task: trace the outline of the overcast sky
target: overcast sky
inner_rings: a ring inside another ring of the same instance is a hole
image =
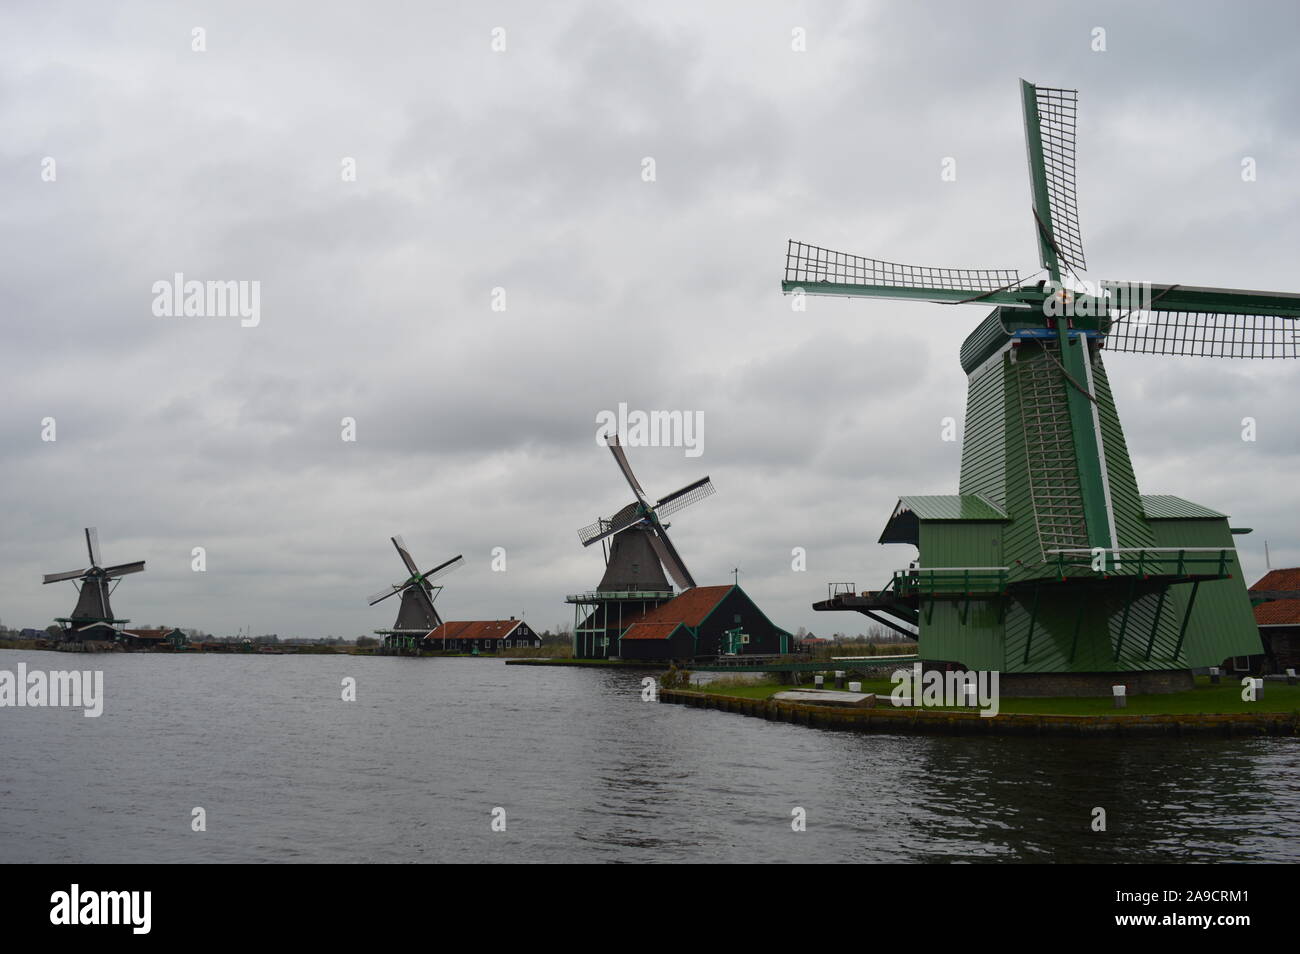
[[[583,550],[574,531],[631,499],[610,455],[595,443],[596,414],[619,406],[703,413],[704,449],[630,448],[632,464],[652,498],[709,473],[719,493],[674,518],[671,535],[700,584],[740,581],[779,626],[860,632],[866,620],[811,611],[831,580],[876,588],[915,551],[875,543],[899,493],[955,493],[961,445],[941,441],[941,418],[963,419],[966,384],[957,349],[984,309],[826,298],[795,314],[780,290],[786,238],[914,264],[1037,270],[1016,79],[1080,89],[1079,193],[1089,277],[1300,291],[1300,15],[1292,3],[1059,4],[1039,2],[990,6],[961,3],[236,3],[6,4],[0,14],[0,292],[5,394],[0,406],[0,619],[9,626],[44,626],[73,607],[73,584],[40,585],[41,574],[84,566],[83,526],[98,526],[106,561],[148,560],[146,573],[123,580],[113,607],[139,624],[349,637],[393,623],[394,602],[367,608],[365,596],[403,575],[388,536],[401,532],[423,567],[465,553],[437,603],[448,619],[524,616],[539,630],[573,620],[563,596],[594,587],[603,569],[599,546]],[[1263,573],[1266,538],[1274,566],[1300,564],[1298,364],[1118,355],[1106,358],[1142,491],[1181,495],[1231,514],[1250,582]],[[154,317],[154,282],[185,278],[260,282],[260,319]],[[807,572],[791,571],[791,548],[807,548]],[[191,571],[193,547],[206,547],[207,572]],[[1257,419],[1257,441],[1240,440],[1245,416]],[[1257,181],[1242,182],[1242,158],[1256,159]],[[940,179],[944,157],[956,159],[956,182]],[[492,548],[505,548],[506,572],[492,571]],[[342,441],[342,418],[356,419],[356,441]],[[42,441],[42,419],[55,418],[57,440]],[[1093,28],[1105,28],[1106,51],[1093,51]]]

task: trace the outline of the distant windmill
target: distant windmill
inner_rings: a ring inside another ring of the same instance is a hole
[[[368,600],[370,605],[374,605],[398,593],[402,594],[398,615],[392,630],[383,632],[423,636],[439,626],[442,621],[433,604],[441,587],[432,587],[431,581],[446,574],[464,562],[463,556],[459,555],[422,573],[411,556],[401,535],[390,538],[410,576],[404,582],[392,585],[371,595]]]
[[[610,538],[606,577],[599,589],[616,588],[605,584],[620,584],[620,588],[654,589],[654,582],[666,589],[666,583],[658,567],[659,563],[683,591],[695,587],[696,583],[668,536],[663,518],[713,494],[715,490],[708,476],[687,485],[651,505],[633,472],[618,438],[614,436],[608,440],[608,445],[636,499],[609,518],[604,518],[578,531],[583,547]]]
[[[88,568],[45,575],[42,585],[74,579],[80,583],[78,601],[70,616],[57,619],[72,630],[80,630],[98,623],[113,628],[130,620],[114,618],[110,603],[110,596],[117,580],[126,575],[141,572],[145,569],[145,560],[102,568],[97,528],[85,528],[85,534],[90,564]]]

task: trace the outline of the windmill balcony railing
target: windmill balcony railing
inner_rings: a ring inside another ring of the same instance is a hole
[[[590,591],[583,593],[566,595],[565,601],[569,603],[590,603],[595,604],[608,601],[625,600],[665,600],[672,599],[675,591],[669,590],[626,590],[610,591]]]
[[[958,598],[979,595],[996,595],[1005,592],[1009,579],[1009,567],[937,567],[933,568],[913,568],[895,571],[889,586],[899,597]]]
[[[1183,579],[1223,579],[1231,577],[1235,550],[1231,548],[1188,547],[1182,548],[1056,549],[1045,551],[1050,559],[1048,563],[1063,582],[1070,575],[1079,575],[1080,570],[1104,578],[1115,576],[1146,578],[1157,577],[1171,577]],[[1097,564],[1098,557],[1102,558],[1100,568]]]

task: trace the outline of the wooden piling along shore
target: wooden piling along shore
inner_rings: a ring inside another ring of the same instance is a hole
[[[818,728],[850,731],[964,735],[1135,736],[1140,735],[1297,735],[1300,712],[1143,715],[1049,715],[1006,713],[984,718],[977,713],[935,709],[897,709],[886,703],[877,707],[830,707],[675,689],[659,689],[660,702],[706,708]]]

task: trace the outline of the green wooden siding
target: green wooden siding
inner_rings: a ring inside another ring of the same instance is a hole
[[[988,567],[1003,566],[1001,551],[1002,524],[994,522],[920,521],[921,567]]]
[[[1006,434],[1005,377],[1001,359],[995,358],[970,376],[961,459],[960,494],[979,494],[998,506],[1003,508],[1006,497]]]
[[[1142,499],[1139,493],[1134,471],[1101,355],[1099,350],[1094,357],[1092,370],[1096,395],[1118,545],[1122,548],[1148,547],[1154,545],[1154,535],[1145,520]]]
[[[924,658],[960,661],[973,668],[1002,669],[1002,628],[998,621],[999,601],[994,599],[955,602],[951,600],[923,600],[920,609],[921,652]],[[921,566],[925,568],[952,567],[988,567],[1003,566],[1001,537],[1003,524],[992,522],[921,521],[920,539]]]

